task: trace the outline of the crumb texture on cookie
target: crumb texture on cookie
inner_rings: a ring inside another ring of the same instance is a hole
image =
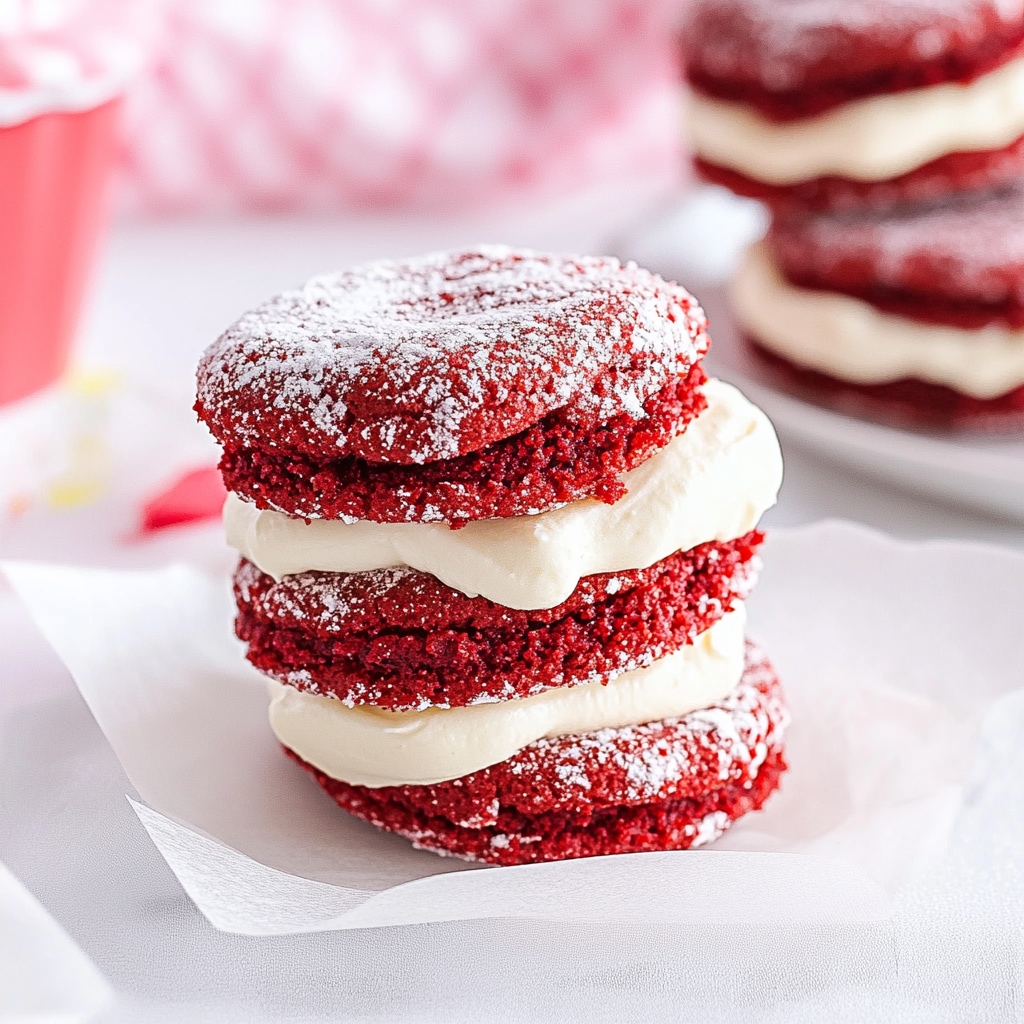
[[[528,611],[509,609],[480,597],[469,598],[430,575],[406,568],[347,574],[309,572],[285,577],[279,584],[243,559],[236,571],[234,585],[239,610],[235,632],[247,645],[248,660],[265,675],[309,693],[332,696],[349,705],[370,704],[397,710],[449,707],[529,696],[550,687],[605,681],[623,672],[641,668],[687,644],[748,596],[757,578],[762,534],[755,531],[733,541],[706,543],[688,552],[678,552],[645,569],[585,576],[567,601],[553,608]]]
[[[280,742],[326,775],[353,785],[380,788],[407,785],[430,785],[461,778],[502,762],[539,739],[612,729],[682,716],[726,698],[738,684],[744,669],[745,606],[739,605],[690,642],[647,666],[587,684],[549,688],[537,694],[512,700],[478,702],[468,706],[399,712],[370,705],[350,707],[337,700],[300,691],[286,684],[268,681],[270,727]]]
[[[199,364],[197,411],[227,451],[270,450],[322,461],[352,456],[376,463],[419,464],[461,456],[523,431],[558,409],[569,423],[592,427],[622,414],[643,419],[644,405],[677,376],[687,374],[707,349],[706,318],[688,291],[637,267],[611,258],[559,256],[520,251],[501,246],[482,246],[406,260],[385,260],[310,280],[303,288],[279,295],[244,315],[207,350]]]
[[[684,375],[674,376],[656,395],[644,401],[642,417],[623,412],[600,424],[575,424],[565,409],[557,409],[516,435],[496,441],[480,450],[422,465],[371,462],[356,456],[321,461],[273,450],[249,448],[225,452],[219,466],[227,488],[263,509],[283,510],[293,516],[332,520],[360,519],[387,523],[444,522],[456,525],[475,520],[530,515],[591,496],[611,504],[626,492],[619,475],[634,469],[683,431],[708,406],[702,388],[706,376],[697,364]]]

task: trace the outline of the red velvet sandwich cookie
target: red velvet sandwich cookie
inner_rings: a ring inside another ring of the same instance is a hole
[[[956,196],[931,207],[795,216],[775,220],[765,242],[753,248],[734,282],[733,295],[738,319],[771,371],[790,388],[858,414],[925,425],[1005,427],[1024,427],[1024,186],[1017,184],[994,192]]]
[[[828,209],[918,201],[1004,182],[1024,171],[1024,5],[993,0],[871,0],[861,3],[827,0],[697,0],[682,36],[685,71],[692,88],[689,134],[698,170],[705,178],[776,207]]]
[[[754,531],[736,540],[706,543],[686,552],[677,552],[645,569],[585,576],[568,600],[553,608],[524,611],[507,608],[481,597],[469,598],[428,574],[407,568],[357,573],[307,572],[285,577],[279,584],[243,558],[235,574],[236,633],[247,645],[247,658],[269,677],[311,693],[332,696],[349,705],[370,704],[395,710],[452,707],[529,696],[548,688],[598,682],[647,665],[688,644],[748,596],[761,566],[757,554],[764,535]]]
[[[505,865],[608,854],[692,848],[715,840],[741,815],[760,808],[775,789],[786,766],[782,748],[788,713],[776,674],[762,651],[748,642],[746,666],[740,683],[727,697],[708,708],[675,719],[537,741],[501,763],[448,782],[433,785],[368,788],[333,780],[292,754],[345,810],[430,850],[473,860]]]
[[[699,364],[708,344],[704,314],[684,289],[612,259],[549,256],[485,247],[397,262],[386,261],[315,280],[246,314],[207,351],[199,368],[197,410],[225,448],[221,468],[231,491],[224,516],[230,542],[244,555],[235,575],[236,631],[268,683],[270,729],[345,809],[439,852],[499,863],[694,846],[712,841],[739,815],[760,806],[779,782],[786,711],[774,673],[760,652],[744,648],[745,600],[759,571],[757,519],[774,501],[783,472],[775,434],[764,415],[727,384],[706,381]]]
[[[708,346],[704,313],[686,291],[630,264],[607,258],[553,256],[488,246],[400,261],[384,261],[311,280],[303,289],[282,294],[240,318],[204,355],[198,371],[197,411],[225,449],[221,467],[227,487],[258,505],[305,518],[451,523],[535,513],[591,495],[611,503],[623,493],[618,477],[669,443],[704,406],[700,360]]]

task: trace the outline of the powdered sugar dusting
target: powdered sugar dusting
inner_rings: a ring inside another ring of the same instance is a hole
[[[207,350],[199,367],[197,410],[223,444],[236,447],[278,447],[324,458],[352,454],[374,461],[422,463],[469,452],[524,428],[559,407],[580,422],[602,422],[622,412],[643,418],[643,402],[659,391],[672,375],[686,372],[707,349],[706,318],[687,291],[635,266],[609,258],[556,256],[514,251],[504,246],[482,246],[402,261],[383,261],[313,279],[301,289],[284,293],[244,315]],[[266,411],[272,410],[279,430],[265,430]]]
[[[242,559],[236,570],[234,580],[239,594],[246,603],[258,603],[263,614],[295,624],[317,622],[327,631],[342,632],[345,628],[345,618],[354,614],[384,596],[405,579],[422,574],[408,566],[372,570],[356,574],[332,574],[302,573],[287,577],[283,585],[266,586],[267,578],[254,564]],[[351,581],[353,585],[346,587],[345,581]]]
[[[853,59],[871,48],[878,63],[904,52],[928,61],[948,52],[980,46],[995,27],[1014,24],[1024,18],[1024,4],[1019,0],[869,0],[855,3],[848,0],[701,0],[695,5],[684,38],[687,66],[719,79],[757,82],[767,90],[782,92],[799,88],[810,72],[819,72],[829,62],[828,80],[842,80]]]
[[[691,844],[690,848],[694,849],[709,844],[722,835],[730,825],[729,815],[722,811],[716,811],[707,815],[699,822],[696,832],[696,836]]]
[[[528,776],[553,763],[559,786],[558,801],[571,805],[580,793],[589,791],[594,784],[591,771],[604,772],[610,767],[621,772],[622,790],[616,796],[616,802],[635,804],[688,795],[696,779],[713,780],[716,785],[753,780],[770,751],[780,750],[790,717],[773,669],[763,651],[748,640],[745,671],[741,681],[731,693],[713,705],[678,718],[624,728],[600,730],[586,734],[538,741],[517,754],[510,764],[511,774]],[[709,836],[715,827],[713,822],[707,825]]]
[[[997,301],[1009,295],[1024,300],[1024,185],[1018,184],[998,191],[955,196],[938,205],[873,212],[823,214],[788,220],[774,225],[769,237],[772,250],[782,269],[803,278],[806,267],[819,279],[853,265],[863,266],[873,285],[956,298]]]
[[[749,595],[761,563],[755,553],[712,543],[673,556],[649,568],[583,577],[567,601],[552,608],[524,612],[460,594],[430,575],[404,566],[356,573],[303,572],[275,581],[243,558],[236,569],[235,588],[239,609],[239,635],[255,646],[254,664],[274,679],[306,690],[311,673],[323,683],[313,690],[349,705],[380,704],[399,711],[492,703],[532,696],[553,688],[611,682],[625,673],[644,669],[696,639]],[[610,623],[642,621],[665,601],[682,603],[670,626],[639,630],[631,640],[629,627]],[[581,650],[578,617],[589,623],[595,615],[617,636]],[[296,631],[303,654],[281,657],[290,641],[281,642],[277,630]],[[521,664],[498,651],[547,651],[543,659]],[[446,659],[454,656],[462,667],[448,671]],[[629,613],[630,591],[642,588]],[[486,671],[473,658],[482,649]],[[488,653],[485,648],[489,637],[496,646]]]

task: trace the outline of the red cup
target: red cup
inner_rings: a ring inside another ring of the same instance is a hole
[[[120,100],[114,99],[89,110],[45,113],[19,124],[0,128],[0,406],[28,396],[58,379],[66,367],[71,344],[78,324],[85,289],[105,221],[107,187],[114,158]]]

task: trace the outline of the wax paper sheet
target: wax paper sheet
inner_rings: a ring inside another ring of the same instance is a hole
[[[266,724],[266,691],[232,635],[228,582],[181,566],[150,572],[116,572],[21,564],[5,566],[8,576],[71,673],[138,793],[135,812],[199,909],[220,929],[254,935],[486,917],[561,918],[588,921],[871,921],[887,914],[887,896],[942,853],[971,766],[978,723],[991,702],[1021,683],[1012,666],[1024,663],[1024,636],[1017,626],[1024,599],[1024,571],[990,571],[991,585],[966,591],[958,585],[971,567],[935,555],[939,545],[903,545],[847,524],[828,524],[774,535],[765,548],[766,575],[750,603],[751,633],[769,650],[787,686],[794,714],[788,749],[791,766],[779,795],[708,850],[605,858],[512,868],[481,868],[420,851],[340,812],[305,773],[284,758]],[[977,561],[984,570],[990,561],[1024,559],[978,546]]]

